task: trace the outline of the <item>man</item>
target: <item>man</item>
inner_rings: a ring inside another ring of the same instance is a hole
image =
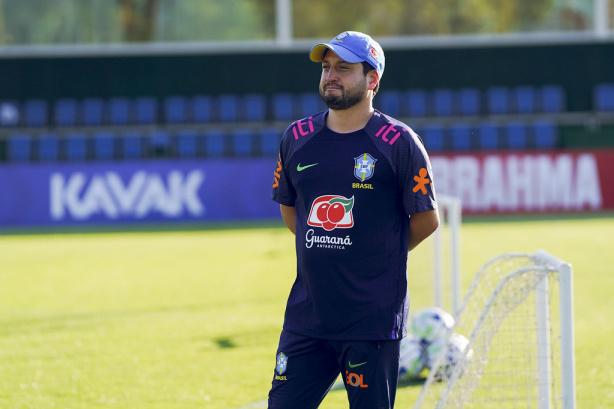
[[[343,378],[351,409],[393,408],[397,385],[400,341],[405,336],[409,305],[406,273],[408,252],[436,230],[439,224],[429,159],[420,138],[406,125],[375,110],[372,103],[385,67],[384,53],[379,44],[363,33],[348,31],[337,36],[329,43],[318,44],[310,51],[310,60],[323,63],[319,92],[329,109],[294,123],[284,133],[271,196],[280,205],[283,222],[296,235],[297,276],[288,298],[283,329],[277,351],[275,372],[269,397],[269,409],[297,409],[317,408],[339,375]]]

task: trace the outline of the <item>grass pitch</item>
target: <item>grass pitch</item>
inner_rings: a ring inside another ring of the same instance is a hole
[[[38,408],[142,408],[179,409],[202,408],[221,409],[262,407],[270,385],[286,299],[296,271],[292,234],[279,224],[266,228],[118,233],[29,234],[0,236],[0,407],[13,409]],[[577,395],[578,407],[604,408],[614,401],[614,352],[610,345],[614,333],[610,321],[614,300],[609,293],[614,284],[612,236],[614,232],[614,218],[596,218],[539,220],[516,220],[512,222],[472,222],[462,225],[463,291],[467,288],[475,272],[490,258],[505,252],[533,252],[540,247],[572,263],[574,267]],[[410,256],[409,277],[412,311],[432,304],[431,244],[428,240]],[[411,408],[420,391],[421,384],[403,384],[397,394],[397,408]],[[347,408],[345,390],[332,391],[321,406],[325,409]]]

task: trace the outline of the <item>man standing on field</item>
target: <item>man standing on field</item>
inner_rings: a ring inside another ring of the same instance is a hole
[[[363,33],[349,31],[340,34],[328,43],[317,44],[310,52],[310,60],[323,64],[319,92],[329,109],[293,123],[284,134],[274,179],[272,198],[280,204],[282,218],[286,225],[296,236],[297,275],[288,299],[283,327],[277,352],[275,372],[269,396],[269,408],[298,409],[317,408],[339,375],[343,378],[351,409],[393,408],[397,385],[400,343],[406,334],[409,303],[406,278],[407,254],[437,229],[439,223],[430,163],[421,139],[406,125],[374,109],[371,101],[378,90],[385,64],[384,52],[378,43]]]

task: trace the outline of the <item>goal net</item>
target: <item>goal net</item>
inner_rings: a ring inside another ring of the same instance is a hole
[[[456,315],[456,324],[448,335],[447,342],[435,359],[417,402],[414,408],[549,408],[575,409],[575,379],[572,284],[571,265],[543,251],[532,254],[504,254],[489,261],[476,275]],[[459,347],[452,342],[457,333],[467,338],[469,343]]]

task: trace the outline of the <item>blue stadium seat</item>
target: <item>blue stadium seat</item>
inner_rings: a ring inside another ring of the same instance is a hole
[[[205,139],[205,152],[208,157],[223,157],[225,154],[225,136],[222,130],[216,129],[211,129],[206,132]]]
[[[93,155],[94,159],[99,160],[113,160],[115,156],[115,137],[113,132],[107,131],[99,131],[94,133],[92,137],[93,143]]]
[[[528,130],[527,126],[524,122],[518,121],[511,121],[505,125],[506,133],[507,147],[511,149],[528,149]]]
[[[48,105],[46,101],[37,99],[35,100],[29,100],[25,101],[23,108],[24,120],[24,125],[28,127],[42,127],[48,125]]]
[[[15,101],[2,101],[0,104],[0,126],[5,127],[11,127],[18,126],[20,122],[21,116],[19,104]]]
[[[516,88],[512,91],[515,107],[515,111],[520,114],[532,114],[537,111],[536,106],[536,91],[534,87],[528,86],[522,86]]]
[[[271,128],[267,128],[262,131],[261,136],[261,151],[262,155],[267,156],[277,156],[279,152],[281,137],[281,132],[276,129]]]
[[[302,118],[308,117],[325,110],[327,108],[320,96],[319,93],[313,92],[309,92],[307,93],[303,93],[299,95],[299,105],[300,111],[299,116]]]
[[[149,134],[148,141],[148,152],[149,156],[156,157],[165,157],[171,155],[171,140],[170,135],[167,130],[158,129],[153,131]]]
[[[143,140],[144,138],[142,132],[135,130],[130,130],[123,132],[121,140],[121,154],[122,158],[127,159],[137,159],[143,157]]]
[[[240,157],[244,157],[252,155],[253,142],[253,138],[252,134],[250,130],[246,129],[239,128],[232,131],[232,139],[233,155]]]
[[[432,111],[435,116],[449,116],[453,115],[454,111],[453,102],[453,92],[449,89],[435,89],[432,94]]]
[[[217,107],[218,117],[220,121],[225,122],[235,122],[239,120],[240,116],[240,102],[238,96],[234,95],[224,94],[226,95],[220,95],[217,101]]]
[[[131,120],[131,115],[130,102],[127,98],[117,97],[118,98],[113,98],[108,101],[109,123],[113,125],[124,125],[128,124]]]
[[[252,122],[260,122],[266,120],[267,111],[266,100],[265,95],[259,94],[249,94],[244,97],[244,102],[245,120]]]
[[[8,136],[7,145],[7,159],[12,162],[26,162],[31,160],[32,148],[32,138],[30,134],[24,133],[16,133]]]
[[[197,132],[192,129],[182,129],[177,134],[177,144],[176,151],[178,156],[184,158],[194,157],[198,156],[199,151],[198,147],[198,143]]]
[[[406,95],[406,102],[407,112],[410,117],[423,117],[427,115],[427,95],[426,91],[422,90],[409,90]]]
[[[44,133],[38,136],[37,143],[38,141],[36,150],[38,159],[40,161],[46,162],[59,161],[59,139],[56,133]]]
[[[181,124],[186,122],[188,117],[187,112],[187,102],[185,97],[181,96],[169,96],[164,99],[164,119],[166,123],[175,124]]]
[[[71,161],[82,161],[86,160],[87,156],[87,137],[84,133],[80,132],[71,132],[66,135],[64,139],[64,155],[66,160]]]
[[[83,125],[90,126],[99,126],[103,124],[104,118],[104,103],[102,99],[98,98],[87,98],[81,102],[81,116]]]
[[[134,105],[135,123],[140,124],[147,125],[156,123],[158,119],[158,104],[156,99],[152,97],[145,96],[134,99]]]
[[[474,88],[463,88],[458,91],[456,95],[458,100],[457,104],[459,113],[464,116],[478,116],[481,112],[481,106],[480,93],[478,89]]]
[[[444,128],[439,124],[426,124],[423,129],[423,138],[426,149],[431,152],[444,150]]]
[[[272,100],[273,115],[273,119],[279,121],[291,121],[297,119],[295,116],[295,98],[292,94],[285,93],[273,95]]]
[[[499,149],[500,145],[500,141],[498,133],[498,128],[496,124],[491,122],[483,122],[478,125],[477,132],[478,130],[478,142],[480,150],[494,150]]]
[[[486,91],[487,97],[487,105],[488,113],[496,115],[507,114],[510,112],[509,90],[504,87],[491,87]]]
[[[55,101],[53,108],[54,108],[54,122],[56,126],[65,127],[71,127],[77,125],[78,119],[78,104],[76,100],[68,98],[63,98]]]
[[[564,91],[562,87],[557,85],[547,85],[540,88],[539,92],[541,111],[545,113],[559,113],[565,111],[566,107],[565,95]]]
[[[594,105],[594,109],[599,112],[614,112],[614,84],[603,83],[595,86],[593,93]]]
[[[191,103],[191,110],[188,106],[188,113],[191,112],[193,121],[197,123],[208,123],[212,122],[213,116],[213,99],[209,96],[203,95],[199,95],[192,98]]]
[[[472,146],[471,140],[471,136],[472,130],[470,125],[466,123],[455,123],[451,125],[451,142],[453,150],[470,150]]]
[[[535,147],[539,149],[552,149],[557,147],[558,142],[557,127],[554,121],[546,120],[540,120],[533,123],[533,128],[535,140]]]
[[[387,90],[380,93],[374,101],[379,102],[380,111],[388,115],[395,117],[402,115],[402,111],[401,106],[402,97],[400,92],[395,90]]]

